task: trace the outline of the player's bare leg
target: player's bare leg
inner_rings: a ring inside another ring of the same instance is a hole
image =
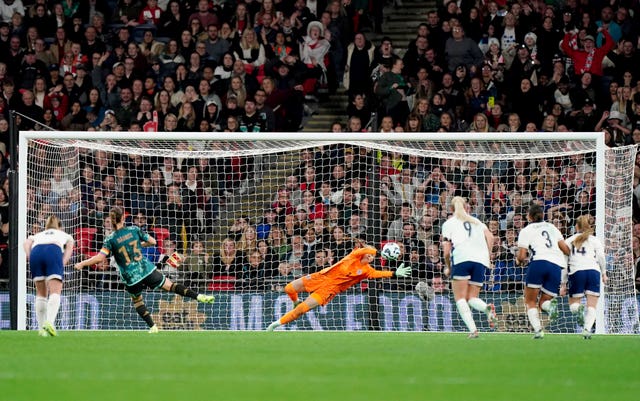
[[[47,289],[46,285],[45,280],[37,280],[39,281],[34,281],[34,283],[36,290],[35,308],[37,324],[38,324],[38,335],[45,337],[49,336],[49,334],[44,328],[44,324],[46,323],[47,315]]]
[[[537,288],[525,287],[524,292],[525,303],[527,310],[527,315],[530,323],[534,330],[534,339],[542,339],[544,336],[538,310],[538,297],[540,290]]]
[[[462,319],[469,331],[469,338],[478,338],[477,328],[467,301],[469,289],[474,286],[469,285],[468,280],[458,279],[452,279],[452,288],[457,308]]]
[[[469,306],[474,309],[485,314],[489,323],[490,327],[493,328],[497,322],[497,317],[495,311],[495,306],[492,304],[488,304],[479,297],[481,286],[469,284],[467,292],[467,301]]]
[[[571,297],[569,300],[569,306],[571,313],[575,316],[577,321],[580,326],[584,328],[585,318],[585,306],[581,302],[582,297]]]
[[[45,329],[50,336],[57,336],[57,332],[55,328],[55,322],[60,306],[60,296],[62,289],[62,281],[56,278],[53,278],[45,281],[48,294],[46,310],[46,319],[43,325],[44,331]]]
[[[587,309],[585,315],[584,321],[583,336],[586,339],[591,339],[591,331],[596,318],[596,308],[599,296],[587,294]]]
[[[551,322],[555,321],[558,316],[558,308],[557,304],[558,300],[553,296],[543,292],[541,292],[539,303],[540,309],[546,312],[549,316]]]

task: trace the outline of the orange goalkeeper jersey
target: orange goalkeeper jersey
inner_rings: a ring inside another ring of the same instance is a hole
[[[323,276],[326,285],[332,286],[340,292],[344,291],[350,287],[366,279],[385,278],[389,278],[393,276],[393,272],[376,270],[368,264],[362,265],[359,260],[365,255],[370,254],[374,255],[378,252],[372,247],[357,248],[341,260],[333,265],[322,270],[316,274]]]

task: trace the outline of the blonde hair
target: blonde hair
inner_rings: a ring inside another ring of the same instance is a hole
[[[227,93],[227,98],[231,97],[232,95],[236,97],[238,107],[244,107],[247,96],[246,86],[242,78],[238,76],[232,76],[229,82],[229,87]],[[241,81],[241,86],[238,91],[234,91],[231,86],[231,81],[235,79]]]
[[[257,232],[254,226],[246,226],[243,231],[237,248],[246,254],[253,250],[257,249]],[[247,239],[247,230],[253,230],[254,239]]]
[[[240,45],[241,49],[245,50],[252,49],[259,49],[260,47],[260,42],[257,41],[257,34],[251,29],[245,29],[242,34],[240,41]],[[251,34],[252,34],[254,35],[254,39],[252,43],[248,43],[247,37]]]
[[[50,215],[47,219],[45,225],[45,229],[60,229],[61,227],[61,223],[58,217],[54,215]]]
[[[472,130],[478,132],[489,132],[489,120],[487,116],[483,113],[478,113],[473,117],[473,121],[471,125],[470,130]],[[485,127],[480,131],[478,131],[478,128],[476,122],[477,119],[483,119],[485,123]]]
[[[593,228],[592,228],[589,215],[582,215],[577,218],[576,223],[576,229],[581,233],[573,240],[573,246],[576,248],[581,248],[583,244],[594,232]]]
[[[191,129],[195,127],[196,118],[196,114],[192,104],[191,102],[186,101],[181,105],[178,116],[178,120],[183,119],[185,122],[185,127],[189,129]],[[185,105],[187,105],[191,106],[191,112],[185,112]]]
[[[220,243],[219,256],[223,264],[230,264],[234,262],[236,258],[238,251],[236,241],[229,237],[227,237]],[[227,254],[225,250],[225,244],[232,243],[234,246],[234,250],[232,254]]]
[[[471,216],[467,213],[465,207],[466,203],[465,199],[459,196],[457,196],[452,199],[451,204],[454,210],[454,216],[460,220],[464,222],[469,222],[473,224],[478,224],[478,220]]]

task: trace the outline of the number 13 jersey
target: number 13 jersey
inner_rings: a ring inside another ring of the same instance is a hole
[[[136,226],[131,226],[118,229],[109,235],[106,239],[100,252],[107,256],[113,256],[119,268],[120,275],[124,283],[129,286],[136,284],[153,272],[156,268],[142,253],[142,242],[149,240],[149,235]]]

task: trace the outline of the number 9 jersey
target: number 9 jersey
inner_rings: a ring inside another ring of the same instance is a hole
[[[128,286],[132,286],[141,281],[155,270],[156,267],[142,254],[142,242],[149,240],[149,235],[136,226],[124,227],[113,232],[106,238],[103,246],[100,252],[108,257],[113,256],[119,268],[120,275],[124,283]]]
[[[442,234],[443,240],[448,241],[452,243],[451,261],[452,265],[459,264],[463,262],[476,262],[488,267],[490,266],[490,257],[485,235],[486,225],[478,220],[474,218],[475,222],[463,221],[454,216],[446,221],[442,226]]]
[[[555,264],[563,268],[567,268],[567,258],[559,247],[558,242],[564,239],[562,234],[553,224],[546,222],[529,223],[520,233],[518,239],[518,247],[528,249],[531,261],[535,261],[544,260]]]

